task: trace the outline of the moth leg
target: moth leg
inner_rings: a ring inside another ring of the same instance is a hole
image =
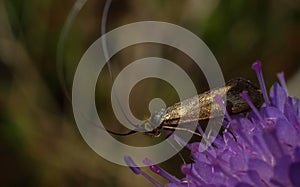
[[[214,142],[210,142],[208,139],[210,135],[210,133],[211,133],[213,129],[210,129],[209,133],[208,133],[207,137],[201,137],[205,139],[205,144],[209,145],[209,143],[212,147],[217,148],[218,148],[216,144]],[[198,132],[201,134],[207,135],[203,132],[203,130],[200,124],[198,124],[199,126],[199,128],[197,128]]]
[[[181,131],[189,132],[190,133],[198,136],[202,138],[202,135],[189,129],[179,127],[167,126],[163,126],[163,129],[174,131],[176,130]]]
[[[229,127],[225,127],[224,125],[221,125],[221,132],[220,133],[223,137],[223,132],[225,132],[226,131],[230,133],[236,142],[237,142],[237,139],[235,135]]]

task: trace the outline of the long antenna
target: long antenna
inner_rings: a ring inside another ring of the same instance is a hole
[[[112,1],[113,0],[107,0],[105,3],[103,12],[102,16],[101,25],[101,35],[103,39],[102,42],[102,46],[104,54],[105,59],[107,63],[108,69],[110,76],[110,77],[113,81],[113,74],[111,69],[111,65],[109,61],[109,57],[107,47],[107,42],[105,32],[106,34],[106,27],[108,15],[109,9],[111,5]]]
[[[110,62],[108,50],[107,45],[106,34],[105,36],[106,31],[106,27],[108,15],[109,9],[111,5],[112,1],[113,0],[107,0],[105,3],[103,12],[102,16],[101,25],[101,37],[103,38],[102,42],[102,46],[104,54],[105,59],[107,63],[109,74],[112,81],[113,83],[114,77],[113,79],[113,74]],[[134,124],[130,121],[128,117],[125,113],[124,110],[121,110],[123,115],[126,119],[133,127],[138,128],[138,126]],[[121,109],[122,107],[121,103],[119,99],[115,93],[114,91],[113,97],[115,97],[118,105]],[[113,92],[113,88],[112,86],[112,90]],[[113,132],[112,134],[114,134]],[[116,132],[115,134],[117,134]],[[132,134],[131,132],[130,134]]]
[[[106,129],[106,131],[110,133],[111,134],[121,136],[125,136],[137,133],[139,131],[132,130],[127,133],[117,133]]]
[[[175,130],[188,132],[195,135],[199,136],[199,137],[203,138],[203,136],[199,133],[193,131],[189,129],[179,127],[167,126],[163,125],[162,127],[163,129],[167,129],[170,130],[175,131]]]
[[[71,97],[68,89],[66,84],[65,73],[64,75],[63,57],[64,53],[65,41],[72,25],[76,17],[85,4],[86,4],[87,0],[77,0],[72,8],[62,29],[62,31],[60,35],[57,47],[56,56],[56,65],[58,76],[59,81],[64,93],[69,101],[71,102]]]

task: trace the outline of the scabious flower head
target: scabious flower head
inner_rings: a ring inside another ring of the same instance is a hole
[[[194,187],[269,187],[273,186],[284,187],[292,186],[295,187],[300,187],[300,100],[289,96],[286,87],[285,81],[282,73],[277,75],[281,85],[275,83],[272,87],[268,96],[265,87],[261,70],[261,62],[255,62],[252,66],[257,75],[265,102],[260,109],[255,108],[251,102],[246,92],[241,93],[242,98],[247,102],[251,109],[247,115],[241,114],[231,116],[227,115],[227,120],[224,125],[229,125],[231,132],[224,131],[222,135],[218,135],[214,143],[216,147],[211,146],[205,152],[200,152],[202,144],[198,142],[191,143],[186,146],[191,150],[194,163],[183,165],[181,169],[186,177],[180,180],[164,172],[156,172],[171,182],[164,185],[167,187],[187,186]],[[151,167],[162,169],[148,162]],[[160,186],[158,183],[154,185]],[[221,106],[221,103],[216,100]]]

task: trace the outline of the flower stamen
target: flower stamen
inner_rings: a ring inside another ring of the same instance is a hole
[[[150,170],[159,175],[163,177],[171,182],[176,184],[179,185],[181,184],[181,181],[172,175],[170,174],[166,171],[157,165],[154,164],[147,158],[143,160],[144,164],[148,165],[150,169]]]
[[[280,84],[285,91],[288,96],[288,91],[286,83],[284,76],[284,73],[282,72],[280,73],[277,74],[278,81],[279,79]]]
[[[267,92],[262,72],[262,63],[259,61],[257,61],[252,64],[252,68],[256,73],[260,86],[260,88],[262,91],[262,92],[265,102],[269,107],[270,103]]]
[[[250,99],[248,95],[247,91],[243,91],[241,94],[241,96],[247,103],[251,109],[255,114],[260,121],[264,124],[265,122],[261,115],[260,114],[258,110],[254,105]]]
[[[158,187],[162,187],[162,185],[160,184],[154,179],[150,176],[148,175],[144,172],[137,166],[136,165],[130,156],[124,156],[124,159],[126,163],[135,174],[140,175],[141,175],[147,179],[153,184]]]

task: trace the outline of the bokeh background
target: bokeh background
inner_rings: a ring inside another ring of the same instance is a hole
[[[80,1],[36,0],[2,0],[0,4],[0,161],[0,186],[143,186],[152,185],[142,177],[134,175],[129,168],[116,165],[105,160],[92,151],[81,137],[73,117],[70,95],[74,73],[81,56],[92,43],[101,36],[101,22],[105,0]],[[286,76],[291,94],[300,96],[299,81],[300,33],[300,2],[296,0],[251,0],[246,1],[236,0],[223,1],[219,0],[112,0],[106,20],[106,31],[132,22],[149,20],[170,22],[186,28],[204,40],[216,57],[223,71],[226,80],[236,77],[243,77],[257,83],[255,75],[251,69],[251,63],[258,59],[262,61],[266,83],[269,88],[276,79],[276,73],[284,71]],[[113,78],[128,64],[134,60],[149,56],[157,56],[169,59],[178,64],[191,76],[199,92],[206,90],[206,82],[201,72],[190,59],[179,51],[170,47],[153,44],[142,44],[126,48],[110,60]],[[172,86],[162,81],[147,79],[137,84],[132,91],[129,103],[133,113],[140,119],[149,116],[148,103],[152,98],[161,97],[168,106],[179,100]],[[99,114],[108,129],[120,132],[126,131],[117,121],[110,106],[110,95],[112,80],[106,66],[100,74],[96,92],[96,100]],[[168,162],[160,165],[179,178],[181,160],[178,155]],[[132,144],[157,141],[142,135],[135,135],[131,137],[116,137]],[[68,16],[77,13],[71,10],[75,3],[86,3],[70,23],[69,32],[63,33]],[[160,182],[166,182],[158,176],[151,174]],[[148,169],[144,168],[145,172],[152,173]]]

